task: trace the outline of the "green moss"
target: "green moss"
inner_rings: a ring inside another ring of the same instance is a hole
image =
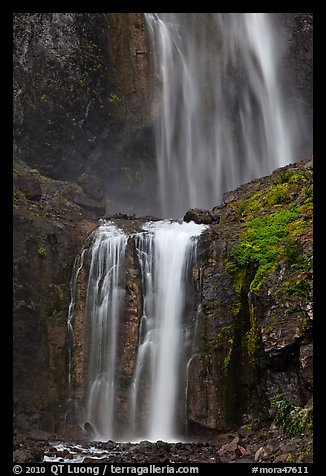
[[[268,334],[269,334],[273,331],[273,327],[274,328],[272,323],[270,324],[265,328],[265,332]]]
[[[313,269],[313,256],[306,257],[301,255],[300,254],[297,258],[297,261],[292,264],[291,267],[292,270],[298,270],[309,271]]]
[[[45,258],[47,255],[46,251],[43,247],[39,247],[41,248],[38,248],[37,252],[38,254],[41,258]]]
[[[21,200],[26,201],[27,199],[23,191],[16,187],[14,189],[14,198]]]
[[[247,203],[244,201],[243,201],[236,204],[234,212],[235,214],[236,219],[239,220],[243,217],[245,211],[247,206]]]
[[[309,178],[309,173],[308,175],[305,171],[299,172],[290,169],[288,170],[282,170],[276,174],[272,181],[273,184],[277,185],[286,183],[300,185],[305,184]]]
[[[115,94],[111,93],[110,93],[108,97],[108,101],[111,103],[120,103],[122,100],[123,99],[119,96]]]
[[[305,276],[299,276],[299,277],[295,283],[287,288],[287,293],[290,295],[297,295],[305,297],[307,297],[309,293],[309,285],[307,281]]]
[[[288,203],[291,201],[291,197],[289,191],[289,184],[285,183],[284,184],[280,184],[276,185],[273,187],[271,187],[269,191],[264,198],[265,206],[268,205],[270,208],[274,205],[279,205],[283,204]]]
[[[249,331],[245,335],[245,340],[247,349],[248,361],[250,364],[254,363],[257,351],[261,338],[260,333],[260,329],[258,325],[254,311],[253,305],[250,305],[250,327]]]
[[[308,326],[309,322],[309,317],[307,315],[303,315],[300,322],[300,330],[302,334],[304,334]]]
[[[294,173],[290,170],[282,170],[273,177],[272,183],[276,185],[279,184],[281,184],[289,182],[293,174]]]
[[[224,359],[223,364],[224,362],[224,370],[227,372],[231,359],[232,354],[233,350],[233,338],[229,338],[228,341],[228,342],[230,345],[228,352]]]
[[[311,203],[313,200],[313,185],[311,185],[307,187],[304,192],[306,196],[305,203]]]
[[[237,220],[243,219],[250,220],[259,213],[266,211],[273,211],[278,208],[293,201],[294,197],[300,193],[305,195],[307,200],[312,201],[312,185],[308,185],[308,182],[311,178],[309,173],[305,171],[284,170],[276,174],[273,178],[267,190],[265,189],[252,194],[248,199],[241,202],[231,203],[227,206],[232,209]]]
[[[283,394],[279,394],[271,401],[272,407],[276,409],[276,412],[274,420],[275,424],[280,426],[285,437],[288,438],[299,435],[305,432],[311,432],[313,425],[313,412],[312,407],[303,408],[285,399]]]
[[[308,226],[312,226],[312,220],[301,217],[296,220],[289,226],[288,230],[290,234],[294,237],[298,237],[303,235],[305,232]]]
[[[311,448],[305,448],[301,450],[299,454],[300,458],[301,463],[303,461],[310,456],[311,452]]]
[[[295,463],[295,459],[292,453],[289,453],[287,457],[287,458],[286,462],[289,463]]]
[[[231,257],[239,268],[245,268],[251,263],[257,263],[258,267],[254,278],[250,286],[251,289],[258,289],[267,274],[275,269],[277,262],[277,258],[282,251],[284,252],[284,247],[281,240],[288,235],[288,224],[297,219],[298,215],[295,211],[288,209],[282,209],[271,214],[258,217],[250,221],[247,228],[241,235],[242,240],[239,244],[235,245],[231,251]]]
[[[237,316],[239,313],[241,309],[241,302],[240,300],[236,300],[232,305],[232,314],[233,316]]]
[[[230,341],[230,339],[233,339],[232,334],[233,336],[233,325],[227,325],[222,328],[220,332],[218,332],[214,340],[213,345],[215,349],[216,349],[222,345],[224,343]]]
[[[296,264],[299,258],[300,254],[300,252],[298,246],[295,240],[291,237],[288,237],[284,238],[283,243],[284,253],[287,260],[290,265]]]

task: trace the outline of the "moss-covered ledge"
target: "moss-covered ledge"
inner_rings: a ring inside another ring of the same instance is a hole
[[[253,181],[225,194],[223,203],[210,212],[215,221],[204,235],[199,253],[202,269],[202,320],[204,324],[201,339],[201,357],[193,368],[193,374],[190,379],[194,395],[189,406],[189,413],[194,423],[208,427],[207,422],[214,422],[213,427],[221,430],[257,419],[267,419],[274,398],[280,394],[297,405],[305,406],[312,394],[312,268],[313,246],[312,242],[313,180],[313,168],[312,157],[279,169],[271,175]],[[196,387],[204,374],[211,377],[204,379],[206,399],[196,397]],[[210,395],[215,394],[213,405]]]

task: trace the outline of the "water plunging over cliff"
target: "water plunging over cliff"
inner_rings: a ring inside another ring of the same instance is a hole
[[[146,231],[136,237],[136,246],[142,272],[143,294],[143,315],[141,320],[139,346],[131,397],[132,420],[137,436],[151,440],[160,440],[170,441],[178,436],[180,417],[176,414],[180,396],[180,391],[185,388],[187,347],[189,343],[185,326],[187,287],[191,281],[196,249],[197,238],[206,227],[192,223],[182,223],[156,222],[144,227]],[[144,387],[150,385],[147,404],[144,410]],[[138,413],[146,415],[141,421],[137,421]],[[183,390],[181,400],[184,400],[185,394]]]
[[[187,362],[191,356],[197,307],[193,270],[195,265],[198,237],[206,227],[193,223],[160,221],[147,223],[142,232],[128,236],[111,223],[104,223],[95,231],[91,248],[85,314],[87,370],[87,382],[84,423],[88,423],[92,429],[92,437],[100,440],[115,439],[135,440],[143,439],[156,440],[163,439],[169,441],[181,436],[185,426],[185,410]],[[132,370],[130,384],[121,378],[121,358],[126,344],[123,333],[123,318],[126,307],[126,270],[127,249],[139,267],[140,289],[142,297],[138,317],[138,342]],[[68,324],[72,328],[73,317],[70,305]],[[78,274],[85,260],[78,267]],[[72,305],[76,302],[72,293]],[[124,421],[122,426],[121,413]]]
[[[104,223],[96,232],[95,239],[91,249],[91,260],[89,274],[86,305],[86,316],[89,322],[90,334],[89,338],[88,371],[88,390],[86,404],[86,419],[95,429],[100,439],[110,439],[114,433],[114,422],[117,362],[117,349],[119,342],[119,322],[124,295],[123,278],[123,267],[127,236],[113,225]]]
[[[299,159],[297,153],[300,136],[304,131],[298,106],[288,100],[286,106],[283,91],[284,80],[280,63],[282,56],[282,35],[273,23],[272,13],[146,13],[146,18],[151,44],[156,87],[160,90],[160,96],[157,100],[160,109],[155,128],[160,197],[163,216],[181,217],[190,207],[209,208],[220,203],[224,192],[253,179],[270,173],[275,169]]]

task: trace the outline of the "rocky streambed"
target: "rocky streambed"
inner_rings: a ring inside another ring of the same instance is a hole
[[[290,438],[284,438],[280,429],[273,423],[262,425],[258,422],[240,427],[237,431],[218,434],[213,438],[201,441],[181,442],[167,442],[159,441],[155,442],[143,441],[135,443],[131,442],[88,442],[85,438],[63,440],[63,435],[53,434],[35,430],[24,434],[20,433],[14,436],[14,443],[13,462],[17,463],[30,462],[113,463],[234,463],[311,463],[313,459],[312,437],[308,434],[304,434]]]

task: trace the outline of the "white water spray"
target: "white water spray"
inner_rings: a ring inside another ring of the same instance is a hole
[[[275,169],[299,159],[297,151],[300,137],[304,132],[300,110],[284,98],[281,62],[283,48],[280,40],[282,36],[274,24],[272,14],[262,13],[146,13],[146,18],[151,44],[156,80],[161,82],[160,112],[155,126],[157,164],[161,203],[163,216],[181,217],[190,208],[197,207],[206,209],[219,204],[225,191],[230,190],[245,182],[270,173]]]
[[[132,389],[132,413],[131,420],[135,422],[140,409],[145,416],[141,424],[143,438],[155,441],[159,439],[167,441],[171,441],[178,436],[178,427],[177,422],[181,419],[177,415],[178,393],[185,377],[186,368],[182,366],[186,344],[183,329],[187,286],[194,262],[198,237],[206,227],[192,223],[183,223],[158,222],[149,224],[145,228],[146,232],[137,236],[136,246],[141,266],[143,279],[144,305],[138,354]],[[143,402],[140,393],[143,384],[150,385],[150,390],[147,403],[147,408],[143,409]]]
[[[82,423],[90,423],[91,437],[102,441],[124,437],[128,441],[144,439],[172,441],[180,437],[184,428],[185,388],[187,375],[187,361],[191,355],[196,322],[196,308],[198,304],[195,295],[193,270],[196,265],[197,244],[199,236],[207,227],[193,223],[160,221],[147,223],[143,228],[143,232],[128,236],[111,223],[103,223],[93,234],[93,242],[89,249],[90,261],[85,314],[87,353],[87,389],[85,397],[85,415]],[[121,384],[117,372],[120,364],[121,336],[122,317],[125,309],[125,256],[128,239],[133,240],[141,271],[143,306],[143,314],[140,320],[137,356],[132,380],[129,390],[130,413],[122,429],[121,425],[121,403],[119,399]],[[86,248],[73,278],[72,300],[69,308],[68,325],[71,332],[76,298],[76,279],[86,261]]]
[[[125,251],[128,238],[124,233],[111,224],[104,224],[96,230],[95,240],[91,249],[91,261],[89,273],[86,308],[86,314],[89,324],[90,334],[89,338],[88,371],[88,389],[86,411],[86,421],[91,424],[97,433],[99,440],[106,440],[112,438],[115,432],[115,415],[117,352],[119,341],[119,322],[125,293],[123,285],[123,270]]]

